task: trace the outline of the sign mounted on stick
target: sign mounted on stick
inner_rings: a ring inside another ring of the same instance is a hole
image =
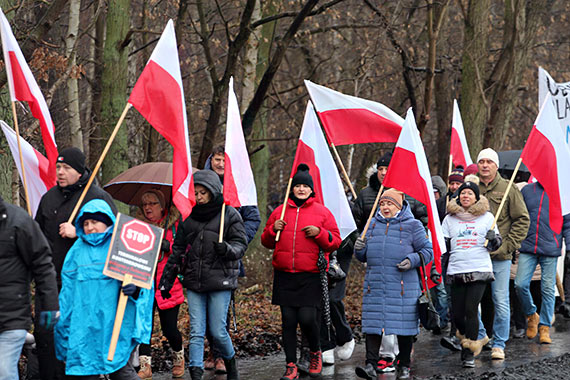
[[[123,214],[119,213],[114,228],[112,240],[107,257],[103,273],[110,277],[123,281],[126,274],[132,275],[132,283],[142,288],[151,289],[164,231],[160,228]]]

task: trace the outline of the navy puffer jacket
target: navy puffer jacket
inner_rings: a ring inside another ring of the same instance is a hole
[[[416,268],[422,265],[418,254],[422,254],[425,264],[429,263],[433,258],[432,246],[426,236],[425,230],[421,222],[415,219],[410,211],[408,203],[404,201],[403,208],[397,216],[386,219],[377,213],[366,235],[366,247],[359,251],[355,249],[355,255],[358,260],[367,263],[363,289],[364,293],[362,311],[362,332],[370,334],[382,334],[382,328],[385,334],[409,335],[415,335],[419,333],[419,323],[417,311],[417,300],[421,292],[418,274]],[[407,257],[411,262],[413,268],[405,272],[400,272],[395,266]]]
[[[549,219],[549,199],[543,187],[539,183],[527,184],[521,191],[530,217],[530,225],[527,236],[521,245],[520,252],[535,254],[552,257],[556,257],[561,256],[562,238],[564,238],[568,247],[570,240],[570,215],[565,215],[563,219],[562,234],[557,234],[550,228]]]

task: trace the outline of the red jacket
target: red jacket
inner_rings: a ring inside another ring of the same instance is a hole
[[[262,244],[269,249],[274,249],[272,265],[276,270],[288,272],[318,272],[317,261],[320,248],[324,251],[327,261],[329,254],[340,246],[341,240],[338,227],[332,213],[324,206],[317,202],[315,198],[309,198],[301,207],[297,207],[293,201],[289,199],[283,220],[287,223],[281,234],[279,242],[275,242],[276,233],[273,228],[274,222],[280,218],[283,205],[274,210],[270,216],[261,237]],[[311,225],[321,228],[319,234],[313,238],[307,238],[302,228]]]

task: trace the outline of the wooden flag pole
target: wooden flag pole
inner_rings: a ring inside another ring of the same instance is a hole
[[[291,176],[288,182],[286,193],[280,218],[282,220],[284,217],[290,192],[292,183],[292,178]],[[280,238],[281,231],[277,231],[276,238],[275,236],[275,241],[278,242]]]
[[[97,174],[100,168],[105,157],[108,152],[113,141],[116,136],[121,125],[125,118],[128,111],[132,106],[130,103],[127,103],[112,133],[88,181],[69,218],[67,223],[72,223],[85,197]]]
[[[522,159],[520,158],[519,158],[516,165],[510,180],[507,186],[507,188],[495,215],[494,220],[491,226],[490,230],[493,230],[495,227],[499,216],[503,208],[507,198],[510,190],[514,182],[514,179],[522,163]],[[484,245],[486,248],[488,244],[488,240],[486,238]],[[498,172],[497,175],[499,175]]]
[[[330,142],[330,145],[335,155],[335,157],[340,167],[345,180],[350,189],[353,196],[353,200],[357,198],[357,195],[353,187],[347,172],[338,153],[334,144]],[[321,128],[325,130],[326,131],[327,130],[323,128],[323,124],[317,111],[317,108],[311,98],[310,100],[317,119]]]
[[[219,238],[218,242],[221,243],[223,242],[224,220],[225,222],[225,210],[226,206],[225,201],[222,206],[221,213],[221,217],[219,233]]]
[[[17,115],[16,110],[15,103],[16,102],[12,101],[12,109],[14,121],[15,130],[17,137],[17,144],[19,153],[19,157],[22,174],[22,178],[24,189],[25,196],[26,200],[27,210],[30,216],[32,216],[31,206],[30,203],[27,184],[24,164],[23,157],[20,140],[19,128]]]
[[[366,224],[361,235],[361,238],[364,239],[367,231],[374,215],[376,209],[378,205],[379,201],[380,198],[384,188],[384,185],[382,184],[377,195],[371,211]]]
[[[128,298],[121,290],[120,294],[116,314],[112,335],[110,346],[109,348],[107,360],[113,361],[114,356],[119,337],[121,327]],[[125,274],[123,281],[122,286],[132,283],[132,274]]]
[[[452,159],[453,157],[451,153],[450,153],[449,157],[448,172],[448,177],[447,181],[449,185],[449,177],[452,171],[452,168],[453,164]],[[446,203],[446,209],[447,211],[447,207],[449,200],[449,198],[446,193],[445,195]]]

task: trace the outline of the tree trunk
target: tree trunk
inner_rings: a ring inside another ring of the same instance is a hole
[[[88,162],[90,167],[93,167],[97,161],[102,151],[102,146],[101,139],[102,133],[101,129],[102,121],[102,90],[101,83],[103,72],[103,58],[105,35],[105,12],[101,11],[98,16],[95,27],[95,37],[93,49],[94,62],[96,63],[93,69],[93,76],[91,81],[92,85],[92,127],[89,134],[89,158]]]
[[[127,81],[127,46],[128,42],[125,38],[130,26],[129,12],[130,0],[116,0],[109,2],[106,20],[106,36],[103,57],[102,90],[102,133],[103,141],[107,141],[113,131],[116,124],[126,105]],[[102,173],[102,182],[105,183],[128,168],[127,128],[123,126],[119,131],[104,161]]]
[[[79,97],[78,80],[76,75],[70,75],[67,80],[67,110],[70,129],[71,141],[71,145],[84,150],[83,143],[83,135],[81,127],[79,104]],[[70,0],[69,23],[67,33],[65,40],[65,55],[68,60],[68,65],[72,66],[76,66],[76,56],[75,47],[78,36],[79,27],[80,9],[81,0]]]

